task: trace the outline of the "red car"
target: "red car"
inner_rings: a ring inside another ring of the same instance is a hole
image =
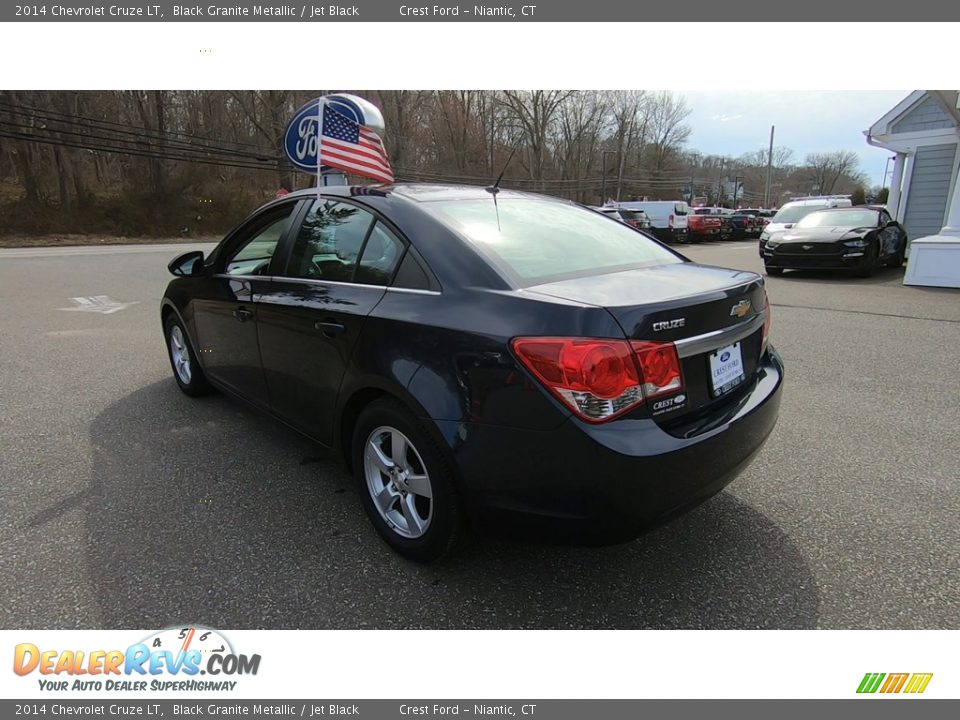
[[[700,241],[721,239],[722,221],[719,216],[699,213],[697,208],[693,214],[688,215],[688,231],[691,239]]]

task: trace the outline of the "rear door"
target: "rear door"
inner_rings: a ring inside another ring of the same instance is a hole
[[[343,374],[367,316],[381,300],[406,247],[399,237],[367,208],[334,197],[314,200],[296,233],[285,268],[275,276],[268,291],[259,296],[259,342],[265,377],[274,411],[295,426],[327,445],[332,442],[333,418]]]
[[[266,209],[233,232],[216,258],[212,276],[193,300],[196,328],[204,371],[214,380],[254,402],[267,405],[268,399],[261,366],[257,330],[257,297],[269,289],[270,277],[276,262],[275,253],[290,226],[291,218],[298,203],[293,200]]]

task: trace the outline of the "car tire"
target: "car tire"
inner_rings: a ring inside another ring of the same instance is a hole
[[[877,271],[880,264],[879,259],[879,248],[875,245],[871,245],[864,256],[862,265],[856,269],[857,277],[866,278],[872,277]]]
[[[765,266],[765,271],[767,275],[774,276],[781,276],[784,272],[784,268]]]
[[[896,253],[888,260],[887,267],[898,268],[902,267],[905,259],[905,253],[907,241],[905,237],[902,244],[898,249]]]
[[[412,413],[395,400],[384,398],[371,403],[363,409],[356,421],[351,442],[352,465],[364,509],[381,538],[400,555],[420,563],[434,562],[454,554],[463,546],[467,533],[467,523],[456,488],[454,474],[439,444]]]
[[[186,394],[192,397],[202,396],[209,393],[212,389],[198,361],[197,355],[190,341],[189,336],[178,317],[172,312],[164,323],[167,350],[174,378],[181,390]]]

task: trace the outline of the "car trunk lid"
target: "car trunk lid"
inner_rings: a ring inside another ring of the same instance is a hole
[[[721,409],[740,397],[756,378],[763,344],[764,319],[768,309],[762,278],[755,273],[687,263],[644,268],[561,281],[528,288],[530,292],[603,307],[615,317],[629,340],[676,344],[683,377],[683,387],[673,395],[655,398],[645,409],[665,429],[683,435],[693,434],[707,427]]]

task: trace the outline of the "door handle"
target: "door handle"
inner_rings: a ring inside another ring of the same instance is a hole
[[[331,338],[346,332],[346,326],[340,323],[333,321],[321,321],[314,324],[315,329],[319,330],[326,336]]]
[[[239,307],[233,311],[233,316],[241,322],[245,322],[253,317],[253,312],[250,310],[243,307]]]

